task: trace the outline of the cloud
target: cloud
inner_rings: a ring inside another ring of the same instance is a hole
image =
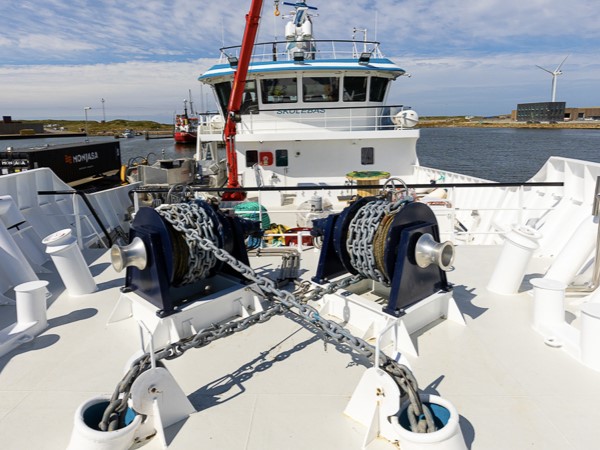
[[[410,105],[425,115],[490,115],[510,113],[518,103],[550,101],[551,91],[551,76],[534,66],[538,63],[555,68],[566,55],[560,55],[553,58],[544,53],[498,53],[500,54],[469,56],[463,55],[440,57],[424,57],[417,55],[409,55],[391,58],[411,74],[411,78],[401,77],[393,86],[391,99],[394,103]],[[565,101],[572,106],[598,106],[600,102],[600,80],[597,75],[600,51],[571,55],[562,67],[563,73],[557,80],[557,101]]]
[[[105,99],[106,114],[112,118],[125,117],[135,118],[153,116],[170,123],[174,111],[182,109],[182,99],[187,98],[189,89],[191,89],[198,108],[202,102],[215,110],[212,94],[207,90],[202,90],[197,78],[201,71],[213,64],[214,60],[197,60],[189,63],[170,62],[172,63],[135,62],[108,64],[58,66],[54,65],[0,67],[0,78],[2,82],[11,85],[12,89],[2,94],[2,104],[3,112],[17,118],[77,118],[83,114],[83,108],[90,105],[93,109],[89,114],[90,120],[100,120],[101,98]]]
[[[562,76],[558,79],[558,96],[573,105],[600,105],[598,28],[596,0],[557,2],[553,0],[430,0],[426,1],[390,0],[314,0],[307,2],[319,8],[314,19],[314,34],[317,39],[351,39],[353,27],[368,28],[368,38],[382,41],[382,51],[414,76],[399,80],[391,93],[394,102],[410,104],[425,114],[491,114],[508,112],[520,101],[541,101],[549,98],[551,78],[534,65],[553,68],[569,53]],[[190,89],[199,90],[198,74],[214,62],[220,46],[240,45],[249,3],[236,0],[221,0],[192,8],[187,0],[146,0],[142,9],[136,2],[71,0],[5,2],[0,20],[0,82],[11,87],[0,94],[2,107],[30,117],[44,108],[44,113],[80,114],[82,107],[105,98],[107,110],[131,115],[137,111],[159,114],[171,113]],[[285,21],[274,16],[272,2],[264,2],[258,41],[282,39]],[[292,8],[282,5],[280,9],[285,14]]]
[[[51,36],[39,34],[32,34],[18,38],[18,45],[21,49],[32,50],[36,50],[42,52],[73,52],[97,49],[96,45],[86,42],[62,38],[59,36]]]

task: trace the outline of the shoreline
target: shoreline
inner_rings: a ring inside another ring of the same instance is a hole
[[[18,134],[4,134],[0,135],[0,140],[28,139],[45,138],[75,137],[86,137],[86,133],[66,132],[64,133],[50,133],[28,134],[24,135]]]
[[[510,119],[473,119],[469,120],[461,118],[450,117],[445,119],[431,118],[426,117],[420,120],[418,124],[418,128],[458,128],[462,127],[477,128],[514,128],[537,129],[600,129],[600,121],[580,121],[568,122],[546,123],[533,123],[517,122]]]

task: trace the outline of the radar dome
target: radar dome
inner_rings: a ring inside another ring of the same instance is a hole
[[[417,125],[419,120],[418,114],[413,110],[405,110],[397,113],[392,119],[393,123],[398,126],[402,127],[411,128]]]

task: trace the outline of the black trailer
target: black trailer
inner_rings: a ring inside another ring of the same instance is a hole
[[[10,148],[0,152],[0,174],[4,175],[44,167],[50,168],[62,180],[72,186],[85,184],[99,178],[113,177],[119,173],[121,166],[121,154],[119,141],[113,142],[97,142],[51,145],[40,147],[14,149]]]

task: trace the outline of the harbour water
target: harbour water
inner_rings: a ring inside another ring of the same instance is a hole
[[[417,146],[419,158],[421,165],[475,176],[501,182],[523,182],[531,178],[550,156],[560,156],[591,161],[600,162],[600,130],[572,129],[465,128],[423,128]],[[171,138],[146,140],[142,136],[130,139],[120,139],[123,164],[131,158],[150,155],[151,164],[155,159],[169,158],[192,157],[195,151],[195,146],[175,144]],[[1,149],[11,146],[15,149],[67,143],[82,142],[82,137],[73,138],[54,138],[6,141],[0,141]],[[115,138],[99,137],[91,137],[89,141],[100,141]]]
[[[470,175],[500,182],[524,182],[531,178],[551,155],[596,162],[600,162],[600,130],[590,129],[534,129],[512,128],[423,128],[417,146],[419,158],[421,165]]]

